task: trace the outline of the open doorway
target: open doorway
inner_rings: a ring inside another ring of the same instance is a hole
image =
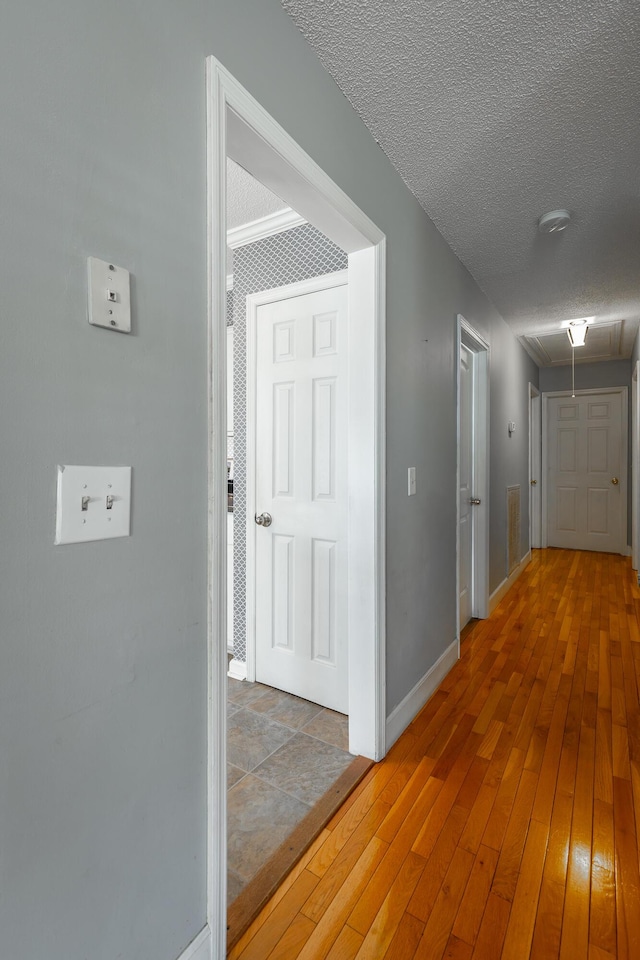
[[[380,231],[213,57],[208,62],[208,167],[210,288],[210,516],[209,775],[209,924],[214,940],[214,951],[222,956],[225,948],[226,876],[226,790],[227,552],[226,296],[226,161],[229,156],[347,254],[349,275],[348,296],[348,355],[354,357],[348,384],[347,460],[346,469],[348,497],[347,620],[349,627],[348,674],[349,751],[377,760],[385,753],[384,650],[384,342],[384,300],[385,244]]]
[[[337,780],[347,783],[354,759],[348,751],[348,716],[346,592],[346,436],[347,254],[229,158],[227,165],[227,314],[228,592],[228,638],[231,660],[228,689],[228,895],[232,935],[254,901],[257,880],[281,845],[318,806]]]

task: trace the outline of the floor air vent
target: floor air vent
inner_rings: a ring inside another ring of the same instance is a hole
[[[521,559],[520,552],[520,494],[521,490],[520,485],[507,486],[507,576],[510,576],[519,564]]]

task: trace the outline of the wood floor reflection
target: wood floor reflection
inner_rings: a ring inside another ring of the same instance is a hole
[[[464,638],[461,659],[386,758],[366,775],[229,955],[235,960],[352,960],[412,960],[479,960],[485,958],[608,960],[640,957],[640,891],[638,837],[640,833],[640,715],[638,692],[640,677],[640,593],[629,560],[619,556],[549,549],[535,551],[532,562],[489,620],[476,622]]]

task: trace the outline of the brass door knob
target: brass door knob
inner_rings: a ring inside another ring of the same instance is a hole
[[[530,482],[531,485],[535,485],[537,484],[537,480],[533,479],[531,479]]]
[[[619,484],[619,480],[617,477],[613,477],[610,482],[614,485],[618,485]]]

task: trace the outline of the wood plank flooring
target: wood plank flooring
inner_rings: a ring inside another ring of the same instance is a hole
[[[638,838],[640,834],[640,593],[628,559],[613,555],[548,549],[534,552],[534,559],[489,620],[476,622],[463,640],[461,659],[387,756],[370,771],[325,828],[230,953],[231,960],[443,960],[494,960],[498,957],[521,960],[637,960],[640,956],[640,886]]]

